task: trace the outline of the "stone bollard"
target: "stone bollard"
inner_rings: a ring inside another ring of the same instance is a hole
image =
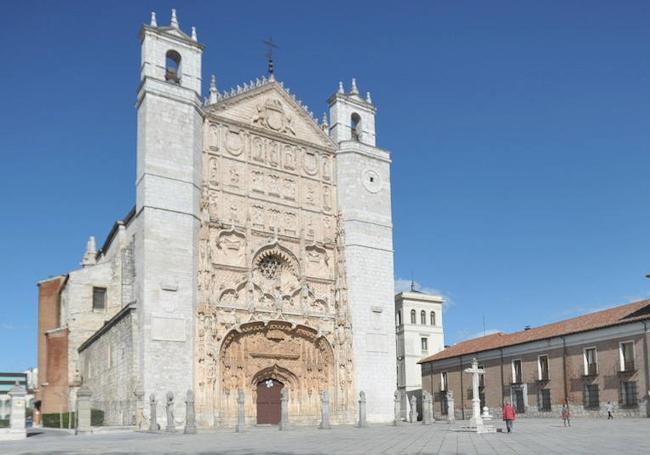
[[[165,431],[168,432],[175,432],[176,430],[174,420],[174,395],[172,391],[168,391],[166,397],[166,409],[167,425]]]
[[[449,391],[451,392],[447,392],[447,417],[448,423],[455,423],[455,410],[453,392]]]
[[[133,392],[136,398],[136,410],[135,423],[136,427],[139,431],[143,431],[145,426],[144,405],[144,399],[145,393],[141,385],[138,385]]]
[[[358,405],[359,403],[359,417],[357,427],[362,428],[367,427],[366,410],[366,396],[364,391],[360,391]]]
[[[397,389],[394,393],[394,415],[393,426],[397,426],[399,423],[401,419],[401,401],[400,394],[398,390]]]
[[[413,423],[417,422],[417,398],[413,395],[412,394],[410,401],[410,406],[409,423]]]
[[[329,407],[330,401],[329,396],[329,392],[326,390],[322,392],[321,399],[321,421],[318,429],[331,429],[330,420],[330,412]]]
[[[186,421],[184,431],[185,434],[196,434],[197,430],[196,427],[195,416],[194,399],[194,395],[191,389],[187,391],[186,398]]]
[[[280,431],[285,431],[289,429],[288,410],[288,390],[285,386],[281,390],[281,418],[279,428]]]
[[[243,432],[245,425],[245,398],[243,390],[239,389],[237,398],[238,412],[237,423],[235,429],[236,432]]]
[[[427,391],[423,391],[422,398],[422,424],[427,425],[431,425],[431,419],[430,406],[431,404],[430,399],[430,395]]]
[[[158,432],[158,428],[156,410],[157,412],[156,406],[157,406],[155,394],[151,393],[149,401],[150,407],[150,415],[149,432]]]
[[[91,406],[90,399],[92,394],[90,389],[86,386],[81,385],[77,392],[77,401],[76,405],[77,421],[77,427],[74,434],[86,434],[91,432]]]
[[[26,392],[25,388],[17,383],[10,389],[8,393],[11,402],[10,407],[10,420],[9,435],[2,438],[3,439],[22,439],[26,438],[26,422],[25,418],[26,410]]]

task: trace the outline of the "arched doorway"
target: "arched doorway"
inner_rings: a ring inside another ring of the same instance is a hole
[[[275,425],[280,423],[281,417],[281,390],[285,385],[276,379],[268,378],[258,382],[257,387],[257,424],[270,424]]]

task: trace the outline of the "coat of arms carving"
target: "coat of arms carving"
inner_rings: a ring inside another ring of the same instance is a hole
[[[292,117],[285,113],[281,102],[276,99],[267,99],[264,104],[257,105],[257,114],[252,118],[252,123],[258,125],[265,127],[277,132],[285,133],[289,133],[295,136],[296,134],[292,126]]]

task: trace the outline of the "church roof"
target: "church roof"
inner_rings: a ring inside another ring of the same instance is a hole
[[[465,341],[452,346],[419,361],[418,363],[425,363],[507,347],[551,338],[619,325],[646,319],[650,319],[650,300],[643,300],[627,304],[546,325],[508,334],[501,332]]]

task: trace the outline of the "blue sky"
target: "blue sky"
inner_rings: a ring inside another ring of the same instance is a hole
[[[0,226],[0,370],[19,370],[36,365],[36,281],[78,267],[88,235],[95,235],[101,244],[114,221],[125,215],[134,203],[135,147],[135,101],[139,63],[138,29],[156,9],[159,24],[168,24],[170,9],[176,5],[182,29],[197,25],[199,40],[206,45],[203,63],[205,83],[214,72],[222,89],[265,74],[263,39],[271,34],[280,47],[276,54],[277,74],[319,117],[339,81],[356,77],[361,91],[370,90],[377,107],[377,144],[391,151],[396,279],[415,280],[424,288],[438,290],[450,300],[444,317],[447,344],[481,332],[485,316],[487,330],[514,331],[649,296],[649,237],[650,101],[650,3],[642,1],[453,1],[407,2],[265,2],[167,2],[27,1],[4,3],[0,53],[3,63],[0,73],[0,182],[2,222]]]

